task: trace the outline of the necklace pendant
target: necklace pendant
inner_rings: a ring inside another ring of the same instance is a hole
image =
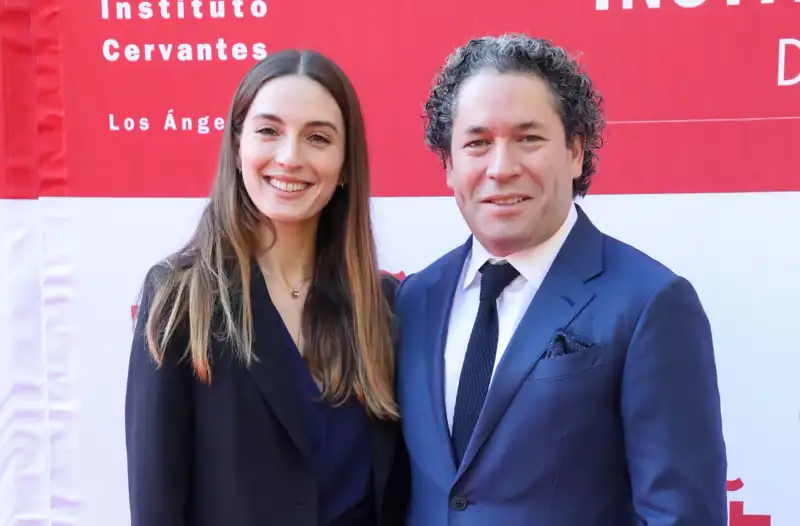
[[[298,298],[300,294],[298,290],[294,289],[291,292],[291,296],[296,299],[297,298]]]

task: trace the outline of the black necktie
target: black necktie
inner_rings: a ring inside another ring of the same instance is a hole
[[[498,342],[498,317],[496,301],[501,293],[520,273],[508,262],[493,264],[487,262],[481,269],[481,284],[479,309],[468,344],[465,359],[461,373],[454,412],[451,439],[457,463],[460,464],[481,411],[489,386],[494,366]]]

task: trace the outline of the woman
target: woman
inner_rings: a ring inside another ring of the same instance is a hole
[[[364,126],[357,98],[348,78],[329,60],[314,52],[284,51],[259,62],[243,79],[233,100],[224,136],[216,181],[193,238],[183,249],[150,271],[145,281],[130,361],[126,403],[126,428],[132,526],[363,526],[402,524],[408,473],[393,394],[393,340],[390,328],[390,304],[397,281],[379,275],[370,223],[368,162]]]

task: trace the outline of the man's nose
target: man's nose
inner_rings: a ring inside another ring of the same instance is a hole
[[[490,152],[491,158],[487,173],[490,178],[500,180],[512,178],[520,174],[521,170],[519,161],[515,152],[514,146],[505,141],[497,141]]]

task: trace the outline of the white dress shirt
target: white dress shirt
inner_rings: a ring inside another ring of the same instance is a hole
[[[514,266],[520,274],[500,295],[497,302],[499,329],[497,350],[493,374],[524,313],[530,304],[577,219],[577,211],[573,204],[564,223],[553,236],[536,247],[512,254],[505,258],[497,258],[491,254],[473,236],[471,251],[465,260],[451,310],[444,359],[445,402],[448,426],[452,432],[453,417],[461,372],[468,344],[478,311],[481,279],[480,268],[488,261],[499,261],[504,259]]]

